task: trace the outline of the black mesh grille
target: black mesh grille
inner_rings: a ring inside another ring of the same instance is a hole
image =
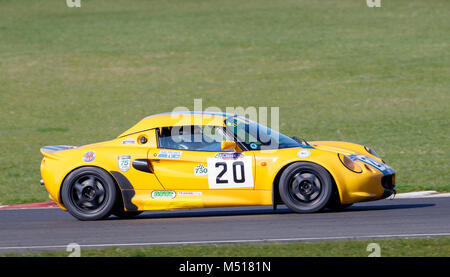
[[[393,189],[395,186],[395,174],[390,174],[392,175],[387,175],[383,177],[382,178],[381,183],[382,181],[382,186],[386,189]]]

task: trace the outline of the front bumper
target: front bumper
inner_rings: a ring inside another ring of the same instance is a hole
[[[354,173],[346,174],[341,181],[342,186],[338,186],[341,190],[341,203],[346,204],[350,204],[360,202],[377,200],[386,198],[396,193],[395,190],[395,173],[385,175],[380,172],[368,172],[366,171],[360,174]]]
[[[381,198],[384,199],[396,193],[395,187],[395,174],[390,174],[382,177],[381,182],[381,184],[384,189],[384,190],[383,194]]]

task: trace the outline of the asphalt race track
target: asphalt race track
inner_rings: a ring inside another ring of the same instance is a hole
[[[275,213],[269,206],[249,207],[147,212],[134,219],[125,220],[112,217],[104,221],[86,222],[78,221],[69,214],[59,209],[9,210],[0,210],[0,253],[18,253],[48,250],[57,251],[65,251],[68,243],[78,243],[83,249],[109,247],[128,247],[162,245],[225,243],[255,243],[277,241],[309,241],[355,239],[407,238],[424,237],[450,236],[450,198],[423,198],[419,199],[397,199],[363,203],[357,204],[341,212],[326,211],[314,214],[296,214],[281,205]]]

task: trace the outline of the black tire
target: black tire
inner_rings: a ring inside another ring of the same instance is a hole
[[[280,196],[284,203],[293,211],[299,213],[311,213],[319,211],[325,208],[331,198],[333,190],[332,181],[331,177],[327,170],[317,164],[306,162],[296,162],[286,168],[281,175],[279,185],[279,190]]]
[[[113,210],[116,201],[117,191],[113,178],[105,171],[99,168],[93,167],[82,167],[71,172],[66,178],[62,186],[61,195],[63,203],[71,215],[80,220],[97,220],[105,218],[109,216]]]

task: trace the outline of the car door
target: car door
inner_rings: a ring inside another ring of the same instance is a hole
[[[175,129],[171,127],[160,128],[157,132],[158,148],[151,149],[148,154],[152,164],[154,172],[166,190],[196,190],[219,189],[254,189],[254,156],[249,152],[237,152],[221,151],[221,145],[222,141],[232,139],[227,137],[223,130],[223,126],[185,126]]]

